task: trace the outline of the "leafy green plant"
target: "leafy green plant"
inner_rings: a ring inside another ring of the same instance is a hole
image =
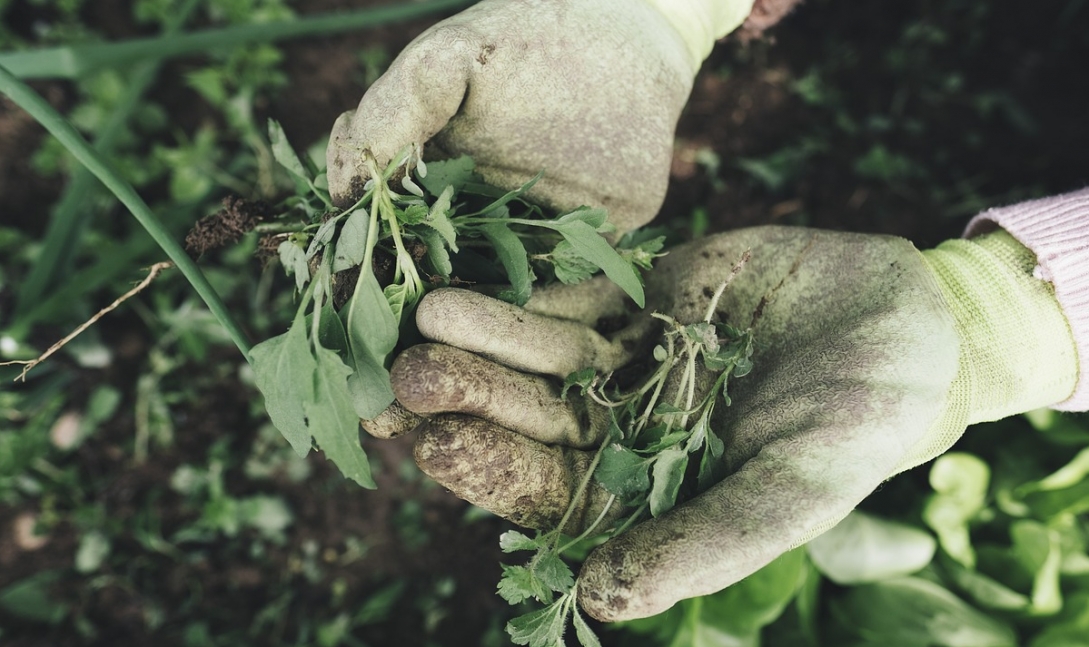
[[[358,202],[347,210],[334,210],[321,172],[309,158],[296,155],[279,125],[272,121],[269,132],[273,155],[295,180],[299,192],[284,203],[286,218],[302,219],[301,227],[278,234],[277,254],[301,296],[290,330],[258,345],[252,351],[256,384],[265,396],[270,417],[300,455],[306,455],[314,441],[347,477],[366,487],[375,487],[366,457],[357,440],[358,420],[376,418],[394,399],[387,369],[403,329],[410,328],[415,307],[428,288],[482,277],[497,279],[504,271],[511,286],[499,296],[521,305],[529,299],[535,275],[533,266],[550,268],[557,279],[569,283],[582,281],[600,268],[642,307],[644,299],[639,267],[648,267],[663,241],[656,237],[617,252],[603,235],[612,231],[603,209],[581,208],[553,219],[543,219],[540,208],[521,199],[540,177],[533,178],[514,191],[500,193],[478,183],[469,157],[426,165],[416,151],[404,150],[385,170],[370,163],[372,177]],[[345,271],[360,268],[344,304],[335,303]],[[392,274],[381,281],[375,267],[390,265]],[[389,187],[398,173],[401,193]]]
[[[723,476],[718,472],[725,446],[710,427],[716,405],[730,406],[729,379],[744,377],[752,368],[753,337],[750,329],[738,329],[724,322],[712,320],[719,298],[747,260],[746,252],[713,296],[704,320],[687,326],[664,314],[653,314],[665,324],[662,344],[653,349],[658,365],[647,380],[627,394],[609,386],[610,376],[597,376],[592,368],[571,374],[564,383],[564,394],[578,386],[584,395],[607,408],[611,416],[608,436],[602,442],[558,527],[532,538],[517,531],[506,531],[499,541],[504,552],[533,551],[533,555],[525,566],[506,566],[497,593],[513,605],[532,599],[547,605],[510,621],[506,628],[516,644],[545,647],[563,644],[563,636],[569,619],[582,646],[595,647],[601,644],[577,609],[578,581],[562,557],[585,541],[594,544],[620,534],[648,513],[655,518],[674,507],[680,497],[698,494]],[[585,493],[592,477],[611,495],[597,519],[576,539],[565,538],[561,532]],[[615,502],[629,510],[608,528],[597,530]],[[718,374],[707,393],[697,394],[697,378],[701,369]],[[690,456],[696,456],[699,464],[695,483],[684,484]],[[662,397],[671,379],[672,398]]]

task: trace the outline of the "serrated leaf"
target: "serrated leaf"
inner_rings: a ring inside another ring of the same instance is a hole
[[[595,368],[590,367],[569,373],[566,377],[561,392],[561,399],[566,401],[568,391],[576,386],[580,388],[580,393],[585,394],[586,390],[591,386],[597,374]]]
[[[502,551],[507,553],[526,550],[536,550],[542,547],[539,541],[520,532],[512,530],[508,530],[500,535],[500,546]]]
[[[297,290],[301,293],[305,288],[306,284],[310,278],[309,266],[305,252],[293,241],[289,240],[284,240],[278,247],[278,252],[280,261],[284,268],[286,273],[294,276]]]
[[[682,449],[667,449],[658,454],[653,467],[653,482],[649,499],[651,515],[657,517],[672,508],[675,504],[684,475],[688,460],[688,454]]]
[[[454,159],[432,162],[427,165],[426,177],[420,177],[420,184],[432,195],[439,195],[451,186],[453,193],[459,192],[465,184],[473,179],[474,161],[468,156],[464,155]]]
[[[370,214],[364,209],[355,209],[347,218],[337,239],[334,256],[332,271],[339,272],[357,266],[364,260],[368,244],[368,232],[370,221]]]
[[[388,357],[396,345],[399,334],[398,321],[370,268],[363,268],[354,293],[342,314],[346,321],[346,330],[354,373],[349,377],[348,384],[357,416],[364,419],[372,419],[380,413],[393,401],[394,397],[386,364]]]
[[[598,467],[594,472],[594,477],[603,488],[623,499],[629,498],[633,495],[645,492],[650,486],[649,472],[650,460],[640,456],[633,451],[614,442],[602,452],[602,457]]]
[[[360,425],[347,384],[347,378],[353,370],[345,365],[336,352],[318,346],[317,351],[317,368],[314,374],[315,400],[304,403],[310,430],[318,446],[340,470],[344,476],[369,489],[376,488],[366,455],[360,443],[359,433]]]
[[[429,215],[429,210],[427,206],[423,204],[410,204],[402,212],[398,214],[398,220],[407,225],[415,225],[420,224],[426,221]]]
[[[566,622],[567,600],[565,596],[545,608],[511,619],[506,626],[506,630],[515,644],[533,647],[564,647],[563,635]]]
[[[566,593],[574,586],[574,576],[569,566],[554,552],[544,552],[535,560],[533,569],[535,574],[546,587],[559,593]]]
[[[449,279],[453,270],[451,258],[442,238],[436,230],[423,224],[413,230],[427,248],[426,254],[429,263],[436,274],[445,279]]]
[[[583,221],[576,220],[563,223],[556,223],[554,227],[572,246],[575,251],[586,260],[601,268],[609,278],[626,292],[640,308],[645,306],[645,298],[641,278],[631,264],[624,260],[595,229]]]
[[[437,231],[443,238],[450,250],[456,253],[458,249],[456,243],[457,233],[449,217],[454,190],[453,186],[447,186],[438,197],[432,205],[429,212],[425,223]]]
[[[307,425],[305,403],[317,401],[312,377],[317,368],[317,362],[311,352],[306,332],[305,320],[300,311],[287,332],[255,345],[250,351],[255,383],[264,397],[266,409],[272,422],[300,457],[305,457],[311,448],[311,432]]]
[[[601,647],[600,641],[596,635],[579,612],[577,605],[573,605],[573,610],[572,620],[575,630],[577,639],[583,647]]]
[[[281,125],[271,118],[268,123],[268,133],[274,158],[278,163],[295,176],[307,183],[313,179],[304,165],[288,141]]]
[[[503,565],[503,574],[497,587],[497,594],[510,604],[519,604],[529,599],[534,599],[548,603],[552,597],[549,590],[533,571],[524,566],[517,566]]]
[[[533,274],[529,266],[528,255],[523,244],[516,234],[506,225],[502,223],[490,223],[481,226],[480,230],[493,246],[499,259],[505,270],[512,287],[510,292],[511,300],[517,305],[524,305],[529,299],[532,289]]]
[[[565,284],[577,284],[590,278],[598,269],[596,265],[586,260],[574,250],[573,246],[568,241],[564,240],[558,243],[551,253],[551,260],[557,280]]]

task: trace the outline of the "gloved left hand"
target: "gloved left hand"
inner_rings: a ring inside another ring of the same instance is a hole
[[[752,257],[719,301],[718,317],[736,326],[747,326],[756,310],[754,371],[730,384],[733,406],[716,408],[712,426],[724,443],[724,479],[697,497],[606,542],[589,556],[579,576],[579,601],[590,615],[608,621],[652,616],[684,598],[711,593],[743,578],[784,552],[834,525],[887,478],[944,452],[972,424],[1059,402],[1073,393],[1078,363],[1067,323],[1048,283],[1032,278],[1034,255],[1002,231],[920,253],[904,239],[770,226],[718,235],[672,250],[647,277],[647,305],[685,324],[702,320],[714,291],[746,248]],[[619,291],[598,282],[537,292],[525,310],[464,290],[438,290],[423,300],[416,319],[422,334],[442,344],[409,348],[392,366],[394,389],[403,406],[431,418],[417,440],[416,458],[424,471],[463,498],[527,526],[556,526],[590,460],[587,450],[603,437],[602,416],[593,403],[560,401],[554,380],[588,365],[604,372],[646,361],[660,331],[646,313],[636,313],[622,332],[606,337],[593,330],[594,322],[624,310]],[[589,524],[608,497],[593,488],[574,516],[576,525]]]

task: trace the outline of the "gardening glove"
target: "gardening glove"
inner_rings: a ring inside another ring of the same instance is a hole
[[[751,574],[777,556],[832,527],[887,478],[945,452],[969,425],[1060,402],[1073,392],[1079,370],[1070,330],[1049,283],[1032,278],[1035,256],[1002,230],[967,240],[950,241],[923,254],[901,238],[769,226],[721,234],[673,249],[647,276],[648,309],[668,314],[682,324],[700,321],[733,262],[749,249],[752,255],[717,303],[717,319],[738,327],[752,326],[756,346],[751,374],[730,381],[731,406],[716,406],[712,427],[724,443],[723,480],[669,512],[639,524],[594,550],[581,569],[578,598],[588,614],[609,622],[659,614],[679,600],[715,592]],[[604,318],[614,321],[623,303],[617,289],[597,282],[542,292],[523,309],[463,290],[438,290],[424,299],[416,316],[421,333],[438,343],[410,348],[392,366],[394,390],[403,406],[430,417],[417,440],[416,457],[422,469],[455,493],[502,516],[530,526],[554,526],[589,462],[588,455],[605,434],[593,403],[560,401],[554,379],[589,365],[599,371],[654,370],[649,358],[658,330],[644,313],[633,314],[629,325],[611,337],[593,329]],[[608,497],[594,484],[577,518],[590,523]]]
[[[675,126],[701,61],[710,51],[713,40],[738,26],[748,14],[753,0],[684,1],[666,0],[540,0],[529,2],[485,0],[432,27],[412,42],[364,95],[357,109],[340,115],[333,128],[327,154],[328,183],[334,202],[345,208],[359,197],[368,178],[368,158],[384,168],[403,149],[417,150],[429,139],[437,150],[428,157],[471,156],[484,182],[510,191],[543,171],[527,198],[563,212],[583,205],[608,208],[611,221],[622,232],[643,225],[655,216],[666,193]]]

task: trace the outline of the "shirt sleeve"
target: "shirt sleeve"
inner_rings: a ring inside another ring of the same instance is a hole
[[[973,218],[967,226],[965,237],[972,237],[999,228],[1004,229],[1023,245],[1035,253],[1037,262],[1033,276],[1053,284],[1056,298],[1069,323],[1078,353],[1079,377],[1073,396],[1051,408],[1062,411],[1089,411],[1089,378],[1085,369],[1089,364],[1089,188],[1066,194],[987,210]]]

